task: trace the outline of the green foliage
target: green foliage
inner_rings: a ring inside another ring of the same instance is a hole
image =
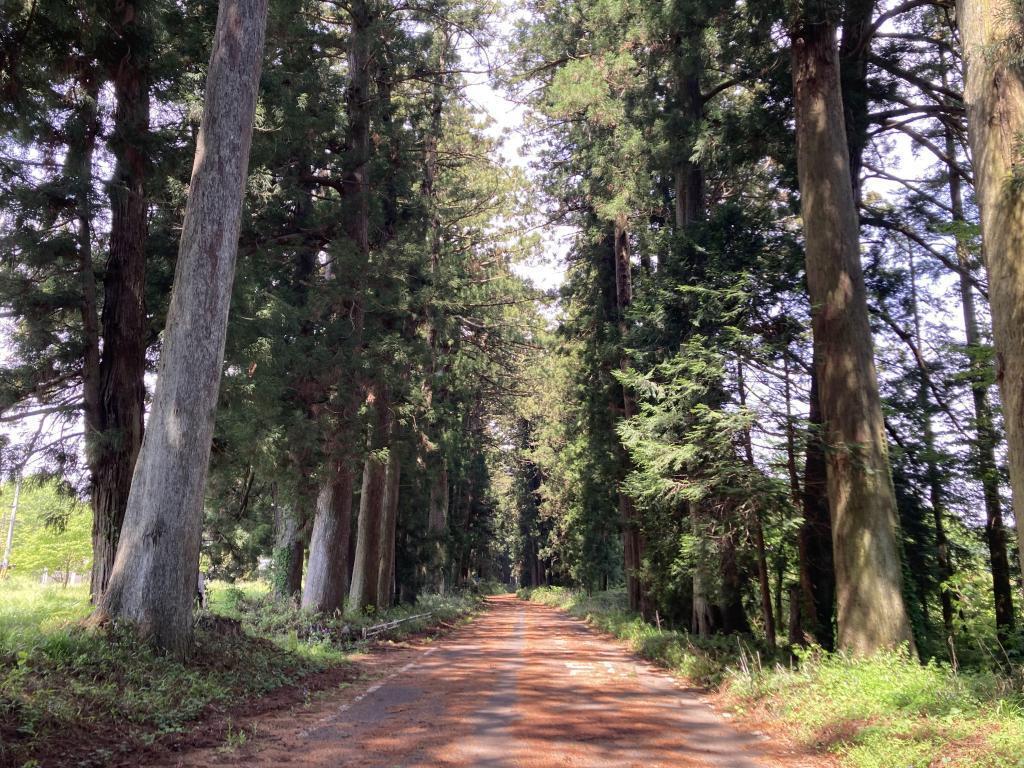
[[[14,536],[10,560],[15,574],[37,577],[46,569],[51,574],[59,571],[66,576],[73,570],[87,579],[91,560],[91,514],[89,508],[54,482],[28,478],[22,484],[14,529]],[[14,493],[14,482],[9,482],[0,487],[0,518],[5,524],[0,532],[0,545],[5,541]]]

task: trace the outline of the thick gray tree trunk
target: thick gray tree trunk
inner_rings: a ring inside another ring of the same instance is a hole
[[[896,504],[888,458],[860,256],[858,218],[851,186],[834,26],[821,19],[808,19],[793,33],[793,64],[799,176],[813,332],[827,450],[828,492],[832,517],[838,603],[839,645],[857,654],[868,654],[912,640],[902,593],[902,574],[898,548]]]
[[[203,502],[237,250],[243,197],[264,46],[267,0],[221,0],[210,62],[204,106],[155,393],[149,424],[134,474],[124,525],[107,591],[103,594],[95,619],[124,619],[134,624],[143,637],[176,654],[184,655],[189,643],[203,519]]]
[[[1020,8],[1010,0],[958,0],[956,7],[965,67],[964,96],[972,155],[976,197],[980,209],[983,246],[989,277],[989,295],[997,360],[997,375],[1002,398],[1008,450],[1009,473],[1015,511],[1024,507],[1024,189],[1021,184],[1022,166],[1021,135],[1024,130],[1024,80],[1017,60],[1017,46],[1021,30]],[[1017,536],[1024,550],[1024,525],[1018,512]]]
[[[351,517],[353,494],[353,475],[350,464],[343,462],[335,465],[332,478],[325,483],[319,494],[310,543],[306,579],[302,594],[301,604],[304,609],[316,612],[330,612],[343,609],[348,585],[348,556],[351,533]]]

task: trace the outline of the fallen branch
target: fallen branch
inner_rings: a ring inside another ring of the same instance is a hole
[[[427,613],[414,615],[394,620],[362,629],[362,637],[364,640],[395,628],[405,622],[421,618],[431,617],[432,613]]]

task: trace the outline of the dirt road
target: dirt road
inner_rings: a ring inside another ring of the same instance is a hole
[[[406,650],[392,657],[373,680],[340,692],[310,707],[260,720],[243,745],[191,753],[176,760],[177,765],[313,766],[385,768],[396,766],[449,766],[481,768],[546,768],[556,766],[674,768],[769,768],[781,763],[758,754],[758,736],[741,732],[712,711],[695,692],[686,690],[670,676],[630,656],[620,646],[560,612],[505,596],[492,599],[487,613],[432,646]]]

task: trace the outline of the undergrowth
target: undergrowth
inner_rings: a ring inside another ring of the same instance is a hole
[[[695,682],[718,689],[723,701],[739,714],[767,720],[808,751],[833,753],[848,768],[1024,768],[1024,671],[1018,669],[1012,674],[956,670],[933,661],[924,666],[905,654],[887,653],[868,659],[852,659],[844,655],[810,650],[790,659],[771,661],[750,642],[724,638],[696,639],[685,632],[660,630],[628,611],[623,591],[587,595],[559,588],[543,588],[520,593],[532,601],[558,607],[628,642],[633,651]]]
[[[142,644],[128,628],[114,624],[100,631],[83,629],[82,621],[90,611],[87,588],[42,587],[27,580],[0,581],[0,767],[46,765],[100,766],[170,734],[183,731],[212,708],[234,706],[284,686],[298,683],[312,674],[345,665],[351,650],[363,644],[361,628],[405,616],[427,613],[432,615],[402,624],[383,637],[393,639],[425,629],[428,625],[457,621],[476,609],[480,600],[474,595],[425,596],[414,606],[404,606],[375,615],[323,616],[301,612],[293,602],[274,598],[265,585],[256,582],[233,585],[212,583],[209,610],[197,615],[193,648],[187,661],[181,663]]]

